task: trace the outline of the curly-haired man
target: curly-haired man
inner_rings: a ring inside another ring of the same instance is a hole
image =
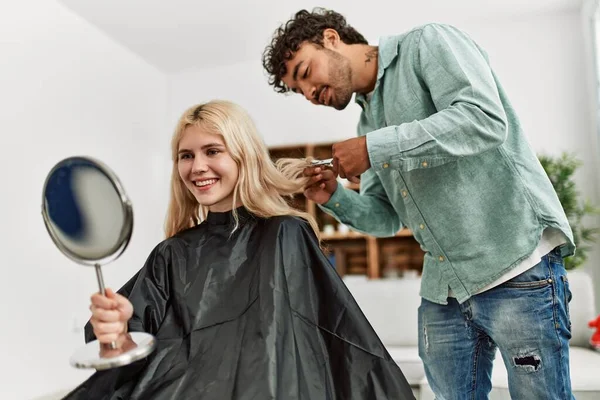
[[[356,137],[333,145],[334,169],[309,168],[304,172],[311,177],[304,194],[340,221],[358,231],[377,236],[392,236],[406,225],[425,251],[419,313],[419,351],[429,383],[438,398],[464,399],[485,397],[491,390],[490,376],[495,352],[499,349],[507,369],[512,398],[571,398],[568,343],[571,335],[568,306],[571,296],[562,259],[575,251],[572,231],[552,185],[525,138],[517,116],[488,61],[487,55],[467,34],[449,25],[427,24],[396,36],[381,38],[377,46],[372,46],[337,12],[319,9],[301,11],[277,30],[262,59],[275,91],[299,93],[315,104],[345,109],[353,96],[362,109]],[[337,184],[336,176],[355,180],[360,175],[360,194]]]

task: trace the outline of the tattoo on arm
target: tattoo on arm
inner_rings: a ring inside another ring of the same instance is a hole
[[[365,63],[368,63],[377,58],[378,54],[377,48],[375,48],[370,50],[364,55],[366,56]]]

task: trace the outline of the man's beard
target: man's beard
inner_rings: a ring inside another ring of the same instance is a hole
[[[329,65],[329,85],[332,90],[333,88],[333,102],[328,106],[331,106],[338,110],[344,110],[352,98],[353,93],[352,88],[352,72],[349,60],[340,54],[330,49],[324,49],[328,54],[330,58]]]

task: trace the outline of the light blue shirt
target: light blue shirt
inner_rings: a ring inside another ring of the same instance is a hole
[[[466,34],[448,25],[430,24],[398,36],[381,38],[379,48],[377,81],[371,100],[359,93],[355,100],[363,109],[358,126],[358,135],[366,135],[371,168],[361,176],[360,194],[340,186],[321,208],[356,231],[381,237],[393,236],[404,226],[409,227],[425,253],[421,291],[422,298],[446,305],[449,288],[461,304],[479,290],[509,271],[534,251],[546,226],[558,229],[568,238],[561,250],[564,257],[575,251],[572,231],[552,185],[525,137],[516,114],[489,64],[486,53]]]

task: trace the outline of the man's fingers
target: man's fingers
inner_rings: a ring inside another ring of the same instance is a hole
[[[309,183],[311,185],[315,184],[319,182],[323,179],[323,174],[316,174],[310,178]]]
[[[336,177],[333,171],[329,169],[324,169],[326,170],[323,170],[319,173],[312,175],[306,184],[306,188],[311,187],[309,186],[317,185],[325,181],[327,181],[335,179]]]
[[[343,179],[346,179],[347,175],[347,172],[345,171],[343,166],[338,158],[334,157],[333,162],[333,172],[338,176]]]
[[[335,157],[334,157],[332,162],[333,166],[332,168],[333,172],[336,176],[339,174],[339,160]]]
[[[357,183],[356,184],[360,183],[360,178],[355,176],[354,176],[346,178],[349,179],[347,180],[353,183]]]
[[[330,169],[326,169],[328,170],[324,170],[322,174],[322,180],[326,181],[330,180],[334,180],[336,177],[336,175],[334,171]]]
[[[310,177],[321,172],[321,167],[306,167],[303,171],[303,175],[309,177]]]
[[[309,187],[304,190],[304,193],[305,197],[312,200],[319,189],[318,185],[314,185],[310,187]]]
[[[338,176],[343,179],[346,179],[347,177],[346,173],[341,165],[339,165],[338,168]]]
[[[318,181],[309,185],[306,185],[304,189],[306,194],[307,190],[309,194],[311,194],[318,191],[323,183],[322,181]]]

